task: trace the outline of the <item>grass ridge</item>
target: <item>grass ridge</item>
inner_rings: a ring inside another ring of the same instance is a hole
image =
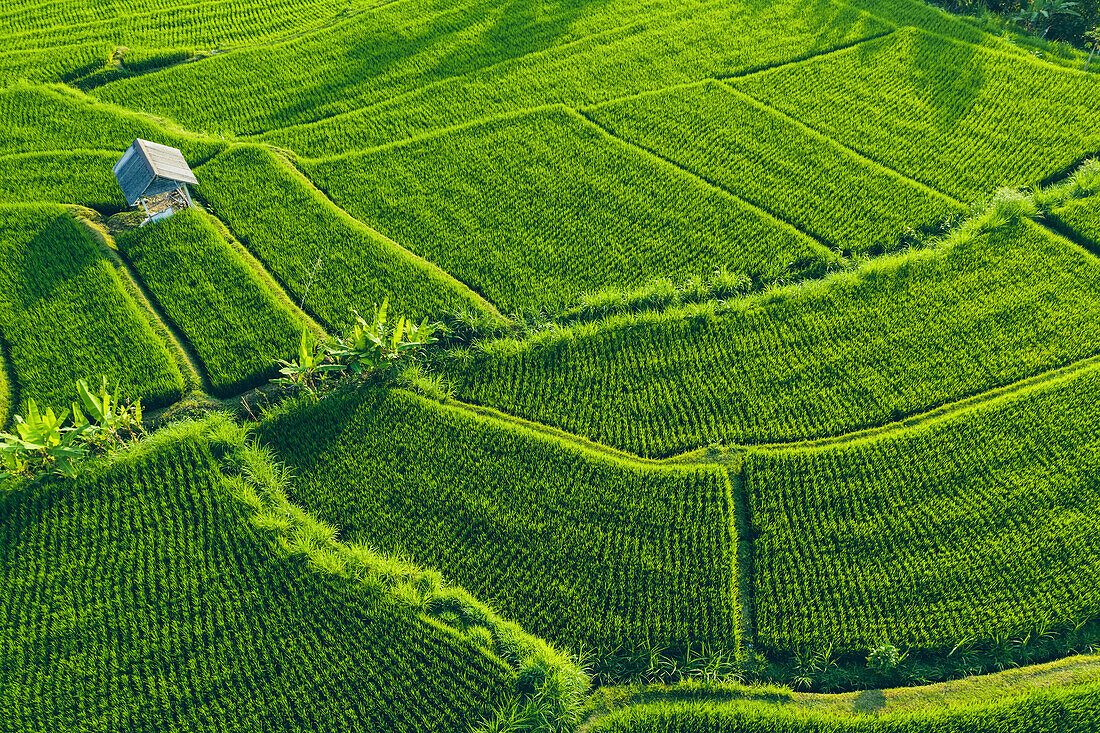
[[[237,424],[218,413],[208,418],[202,428],[216,454],[223,456],[220,465],[236,497],[253,511],[252,524],[270,533],[280,552],[286,557],[303,556],[313,570],[353,590],[357,585],[381,587],[397,601],[416,610],[427,621],[451,633],[479,644],[482,651],[513,671],[519,679],[533,683],[533,689],[518,689],[509,706],[486,714],[486,723],[536,701],[553,714],[557,726],[566,726],[575,721],[590,683],[587,674],[574,660],[545,641],[524,631],[517,623],[505,620],[459,586],[447,583],[438,571],[426,570],[404,561],[382,555],[366,545],[349,545],[339,539],[339,528],[291,502],[286,494],[293,478],[284,464],[278,462],[273,451],[250,437],[251,429]]]

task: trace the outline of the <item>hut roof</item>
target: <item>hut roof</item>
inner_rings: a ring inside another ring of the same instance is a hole
[[[183,183],[198,184],[197,180],[179,149],[140,139],[136,139],[112,169],[128,203],[133,206],[143,197],[153,196],[171,191]]]

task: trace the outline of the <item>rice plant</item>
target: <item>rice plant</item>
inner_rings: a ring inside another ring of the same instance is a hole
[[[259,147],[234,147],[198,169],[202,182],[201,194],[236,236],[270,271],[307,313],[314,314],[333,331],[350,322],[353,309],[366,313],[387,298],[398,312],[416,318],[461,306],[485,310],[485,303],[451,276],[399,248],[333,205],[323,194],[270,151]],[[318,257],[322,262],[320,273],[316,273]]]
[[[165,312],[199,355],[216,394],[228,396],[265,382],[277,372],[276,360],[293,354],[303,326],[289,308],[277,300],[267,286],[199,210],[188,209],[167,219],[119,236],[118,245]]]
[[[84,229],[59,205],[0,205],[0,330],[9,349],[8,357],[22,400],[33,398],[43,405],[69,405],[77,396],[75,385],[78,379],[105,377],[121,393],[157,407],[178,400],[184,387],[184,380],[165,343],[155,333],[147,317],[123,287],[115,270]]]
[[[374,152],[302,164],[318,185],[350,213],[449,272],[507,313],[544,307],[557,310],[585,291],[610,286],[633,287],[659,273],[676,279],[725,267],[767,281],[820,269],[834,255],[785,223],[659,160],[630,149],[574,113],[556,107]]]
[[[760,534],[754,541],[754,610],[759,641],[768,648],[789,651],[807,643],[832,643],[840,654],[869,649],[886,639],[904,649],[949,652],[965,640],[989,642],[1023,638],[1052,623],[1068,628],[1093,617],[1100,599],[1097,527],[1100,487],[1096,479],[1100,448],[1093,426],[1100,415],[1094,398],[1100,385],[1100,370],[1092,369],[909,431],[841,447],[769,452],[751,451],[744,461],[744,484],[749,495],[752,524]]]
[[[967,203],[977,203],[998,187],[1035,185],[1067,169],[1100,146],[1100,134],[1093,122],[1100,109],[1100,81],[1076,71],[1055,68],[1024,56],[973,46],[917,30],[902,29],[884,38],[798,64],[756,74],[734,81],[736,88],[902,174]]]
[[[533,633],[563,646],[606,650],[645,639],[672,646],[708,643],[718,648],[737,649],[740,625],[734,589],[734,542],[727,475],[719,468],[666,468],[635,465],[589,453],[546,437],[400,392],[367,388],[284,411],[259,426],[258,437],[284,459],[298,477],[291,499],[340,528],[346,541],[369,545],[427,566],[445,568],[446,575]]]
[[[528,339],[487,340],[444,367],[458,398],[559,427],[605,444],[647,456],[666,456],[718,442],[756,444],[832,436],[879,425],[1093,355],[1100,305],[1099,266],[1092,256],[1029,221],[1019,221],[984,234],[968,224],[946,245],[870,261],[854,271],[838,273],[816,283],[777,288],[719,304],[712,302],[651,314],[613,315],[606,321],[546,332]]]

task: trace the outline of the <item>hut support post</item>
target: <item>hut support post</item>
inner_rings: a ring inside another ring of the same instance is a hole
[[[181,191],[186,202],[189,207],[193,207],[194,205],[189,193],[188,187],[185,182],[181,187]]]

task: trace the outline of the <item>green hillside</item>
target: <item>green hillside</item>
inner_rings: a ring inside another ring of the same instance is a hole
[[[354,732],[369,733],[1090,733],[1100,725],[1100,504],[1096,397],[1100,386],[1100,60],[1053,37],[1084,39],[1098,0],[929,4],[921,0],[232,0],[188,4],[10,0],[0,15],[0,733]]]

